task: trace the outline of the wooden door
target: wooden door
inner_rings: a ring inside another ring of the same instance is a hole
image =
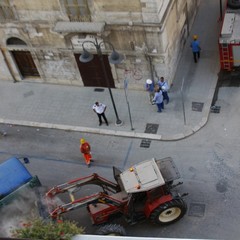
[[[37,69],[30,52],[28,51],[12,51],[12,54],[19,69],[19,70],[24,78],[25,77],[39,76],[38,70]]]
[[[108,79],[108,82],[105,78],[101,63],[98,56],[94,54],[94,59],[87,63],[83,63],[79,61],[80,54],[75,54],[75,56],[78,66],[84,85],[84,86],[99,87],[106,87],[115,88],[115,86],[110,66],[107,55],[103,55],[103,59]]]

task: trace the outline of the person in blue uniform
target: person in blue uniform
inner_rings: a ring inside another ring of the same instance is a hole
[[[192,41],[190,46],[192,49],[194,61],[196,64],[197,62],[200,57],[200,53],[201,49],[199,41],[196,39],[198,38],[197,35],[194,35],[193,37],[193,41]]]

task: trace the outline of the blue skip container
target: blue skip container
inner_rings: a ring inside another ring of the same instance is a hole
[[[0,199],[1,199],[17,189],[18,188],[31,180],[33,177],[21,162],[20,160],[14,157],[13,157],[0,164]]]

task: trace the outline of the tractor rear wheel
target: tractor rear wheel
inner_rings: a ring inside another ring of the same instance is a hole
[[[187,207],[185,203],[181,198],[177,198],[163,204],[158,207],[151,213],[150,218],[151,222],[161,225],[165,225],[173,223],[177,221],[183,217],[187,210]]]
[[[102,226],[97,230],[96,234],[99,235],[104,235],[121,236],[126,236],[126,232],[124,228],[121,225],[117,224],[107,224]]]

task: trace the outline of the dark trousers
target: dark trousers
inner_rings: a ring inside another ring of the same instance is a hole
[[[108,125],[108,121],[106,117],[104,112],[100,114],[98,113],[97,113],[99,120],[99,124],[102,124],[102,116],[104,120],[107,125]]]
[[[197,59],[201,58],[200,57],[200,51],[196,52],[193,52],[194,62],[197,63]]]
[[[162,112],[162,109],[164,109],[164,103],[163,102],[161,103],[156,103],[156,104],[158,108],[158,112]]]
[[[165,91],[166,92],[162,92],[163,98],[163,100],[166,100],[166,103],[169,103],[169,97],[167,92]]]

